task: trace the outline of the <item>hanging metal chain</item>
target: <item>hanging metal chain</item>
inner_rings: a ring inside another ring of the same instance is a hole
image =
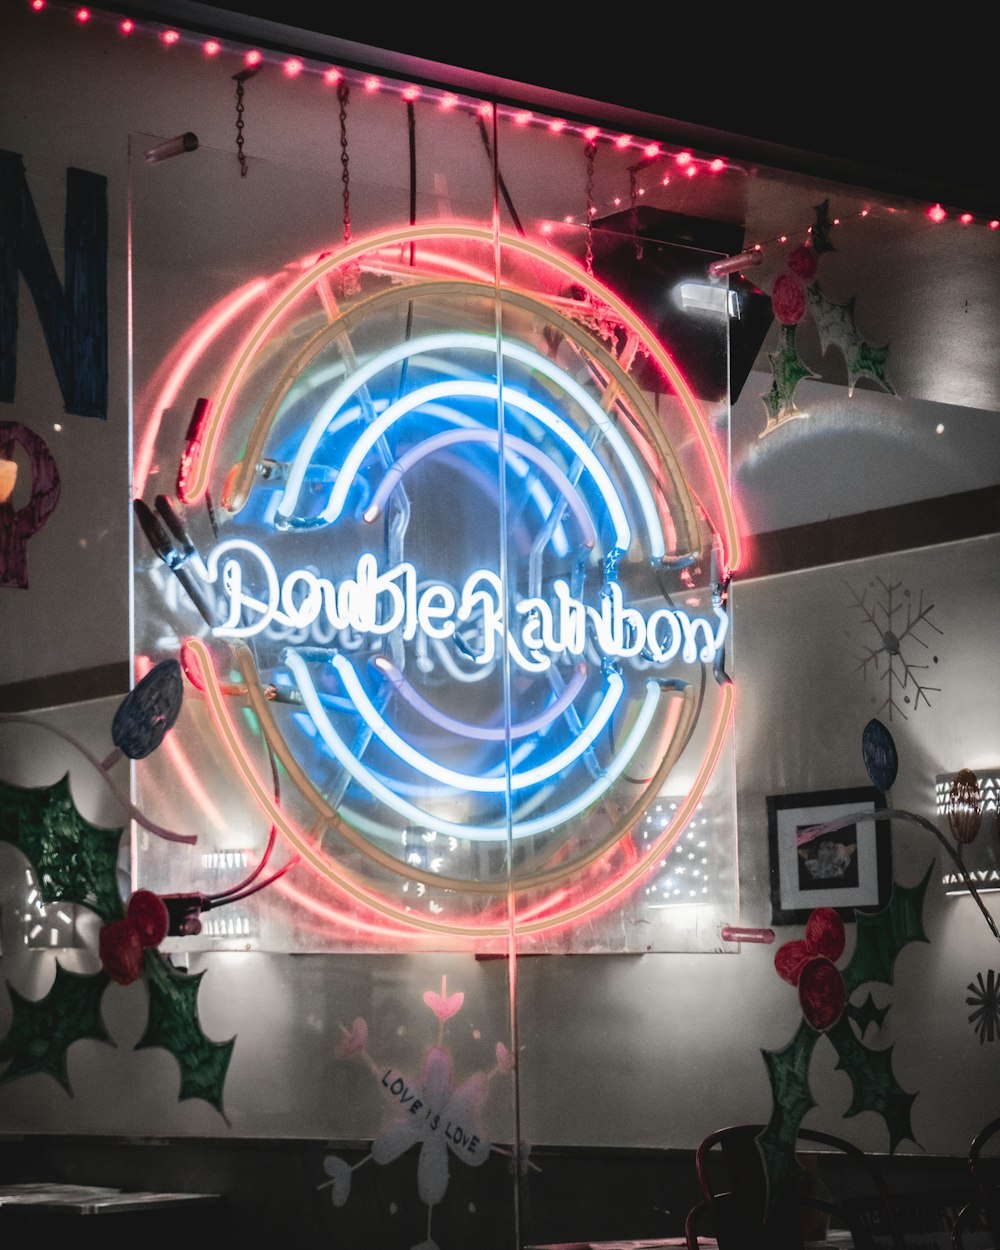
[[[248,162],[243,150],[245,141],[244,134],[244,83],[258,71],[254,68],[241,71],[233,76],[236,86],[236,145],[241,177],[246,178],[248,171]]]
[[[631,165],[629,169],[630,221],[630,228],[636,260],[640,262],[643,258],[643,246],[639,239],[639,233],[638,229],[639,223],[637,181],[636,175],[639,165]]]
[[[337,85],[337,95],[340,106],[339,113],[340,137],[343,195],[343,220],[344,242],[349,243],[351,239],[349,168],[347,129],[347,108],[350,92],[346,82],[342,79]]]
[[[594,203],[594,178],[595,158],[597,145],[595,140],[589,140],[585,148],[586,164],[586,199],[587,203],[586,240],[586,271],[589,277],[593,277],[593,219],[596,211]]]

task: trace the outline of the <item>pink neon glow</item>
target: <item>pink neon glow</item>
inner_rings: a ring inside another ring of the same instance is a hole
[[[45,0],[32,0],[31,6],[34,11],[39,12],[43,10],[45,6]]]
[[[684,171],[685,176],[692,178],[696,176],[698,171],[696,165],[693,163],[685,166]]]
[[[961,224],[966,225],[971,223],[974,219],[972,213],[965,212],[960,215],[959,220]]]
[[[217,55],[221,50],[221,46],[217,40],[211,39],[204,44],[204,52],[206,56],[213,57]]]
[[[163,42],[168,45],[171,45],[179,41],[180,37],[179,32],[173,29],[168,30],[163,32],[162,37]]]
[[[565,224],[572,224],[574,218],[570,215],[566,215],[563,220]]]
[[[479,106],[477,111],[480,116],[486,119],[493,117],[493,105],[488,101],[483,101]]]
[[[136,453],[134,468],[135,495],[140,498],[145,490],[164,413],[172,407],[191,370],[211,343],[245,307],[267,291],[264,279],[257,279],[239,289],[207,313],[187,336],[187,342],[150,409],[151,415]]]
[[[947,213],[939,202],[927,209],[926,214],[934,223],[939,223],[947,217]]]
[[[692,154],[690,151],[684,150],[676,154],[674,158],[676,164],[681,167],[689,165],[694,159]]]
[[[994,230],[1000,228],[1000,220],[994,219],[989,222],[989,229]]]
[[[402,89],[402,98],[407,101],[410,102],[416,101],[420,96],[420,89],[412,84]]]
[[[259,65],[262,60],[262,53],[258,50],[249,50],[244,57],[244,62],[248,67],[253,68]]]
[[[617,137],[614,142],[614,146],[619,150],[623,150],[627,148],[632,144],[633,138],[631,135],[623,134]]]
[[[533,115],[531,111],[525,110],[520,110],[514,114],[514,123],[520,126],[526,126],[531,122]]]
[[[550,234],[552,230],[552,225],[548,222],[543,222],[540,228],[542,234]]]
[[[290,78],[294,78],[300,74],[304,67],[302,61],[297,58],[292,57],[287,59],[283,64],[282,69],[286,76]]]
[[[725,161],[721,158],[717,157],[710,162],[709,166],[710,172],[717,173],[723,171],[726,167]]]
[[[343,77],[342,72],[337,67],[332,67],[325,71],[323,76],[326,83],[330,85],[336,85]]]
[[[85,8],[81,8],[76,11],[75,16],[77,21],[84,24],[90,20],[91,14],[89,10]]]
[[[377,76],[371,75],[364,80],[364,90],[370,93],[376,92],[380,89],[381,83],[380,79]]]
[[[132,19],[126,18],[120,23],[119,28],[123,34],[127,35],[133,32],[135,28],[135,25]]]
[[[589,142],[593,142],[597,140],[600,135],[600,129],[596,126],[587,126],[583,132],[583,137]]]
[[[553,133],[559,133],[565,129],[567,122],[562,119],[553,119],[548,124],[549,130]]]
[[[662,179],[662,185],[665,186],[669,185],[671,180],[669,175],[664,175]]]
[[[458,97],[451,93],[443,95],[440,102],[441,109],[447,111],[456,107],[459,102]]]
[[[659,144],[652,142],[646,145],[643,149],[643,155],[648,158],[652,159],[659,155],[660,151]]]

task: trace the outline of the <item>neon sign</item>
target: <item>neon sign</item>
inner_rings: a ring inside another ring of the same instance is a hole
[[[705,417],[667,353],[630,309],[571,260],[520,238],[499,237],[505,279],[496,285],[494,235],[481,227],[447,224],[390,232],[348,245],[254,289],[254,317],[232,358],[218,361],[210,391],[191,396],[195,417],[174,455],[178,508],[189,531],[183,551],[158,552],[189,593],[165,598],[186,673],[205,698],[206,732],[229,751],[234,783],[345,901],[394,927],[464,937],[535,933],[572,923],[622,897],[675,841],[700,800],[726,740],[733,692],[725,671],[729,575],[739,550],[723,467]],[[635,830],[680,767],[687,795],[658,837],[640,845]],[[659,369],[672,411],[664,420],[631,372],[637,357]],[[261,744],[287,780],[279,789],[261,771]],[[399,246],[419,242],[419,267],[399,263]],[[348,267],[360,273],[360,292],[340,281]],[[171,376],[171,399],[186,384]]]
[[[290,630],[306,630],[322,618],[334,631],[351,630],[361,638],[400,631],[404,643],[413,642],[419,630],[426,638],[447,639],[479,609],[482,613],[483,650],[472,657],[477,665],[493,663],[504,648],[515,665],[526,671],[544,672],[556,656],[583,656],[592,635],[591,646],[605,659],[634,657],[645,652],[653,665],[668,665],[679,653],[685,664],[714,662],[722,650],[730,621],[718,605],[713,609],[716,622],[691,617],[682,609],[657,608],[646,617],[635,609],[625,607],[620,583],[609,582],[598,609],[573,598],[566,580],[554,579],[555,609],[547,600],[536,597],[523,599],[514,604],[514,613],[523,620],[519,640],[504,621],[502,582],[497,574],[479,568],[470,574],[459,592],[443,582],[424,583],[418,595],[416,569],[408,561],[380,573],[377,556],[366,552],[359,557],[354,578],[344,578],[337,584],[306,569],[292,570],[280,583],[272,561],[257,544],[234,538],[213,549],[206,564],[210,583],[220,578],[228,601],[226,620],[211,631],[217,638],[253,637],[275,623]],[[241,561],[230,556],[242,551],[256,563],[267,596],[262,600],[244,590],[247,579]]]

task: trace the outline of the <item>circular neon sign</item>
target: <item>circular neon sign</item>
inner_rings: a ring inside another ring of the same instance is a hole
[[[541,932],[608,906],[646,874],[686,825],[718,760],[729,723],[733,691],[724,677],[727,575],[738,559],[738,540],[722,465],[700,407],[665,349],[623,302],[566,256],[477,226],[444,225],[387,232],[322,256],[274,287],[232,360],[215,370],[180,458],[178,495],[190,515],[212,500],[213,534],[200,553],[200,583],[211,606],[211,627],[185,636],[182,654],[189,677],[206,695],[214,732],[227,747],[238,782],[309,864],[351,900],[401,926],[467,937]],[[633,835],[641,818],[680,766],[687,796],[658,838],[640,846]],[[659,371],[671,411],[665,420],[631,373],[638,357]],[[268,756],[288,781],[278,790],[261,761]],[[698,495],[689,482],[696,456]]]

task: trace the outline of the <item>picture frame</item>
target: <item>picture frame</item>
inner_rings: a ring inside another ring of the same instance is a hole
[[[814,908],[830,907],[846,920],[852,919],[855,908],[876,910],[888,904],[892,881],[890,826],[888,819],[877,814],[886,810],[885,794],[872,786],[767,796],[768,830],[773,924],[805,924]],[[809,829],[855,813],[870,813],[875,819],[863,819],[814,839],[800,840]]]

